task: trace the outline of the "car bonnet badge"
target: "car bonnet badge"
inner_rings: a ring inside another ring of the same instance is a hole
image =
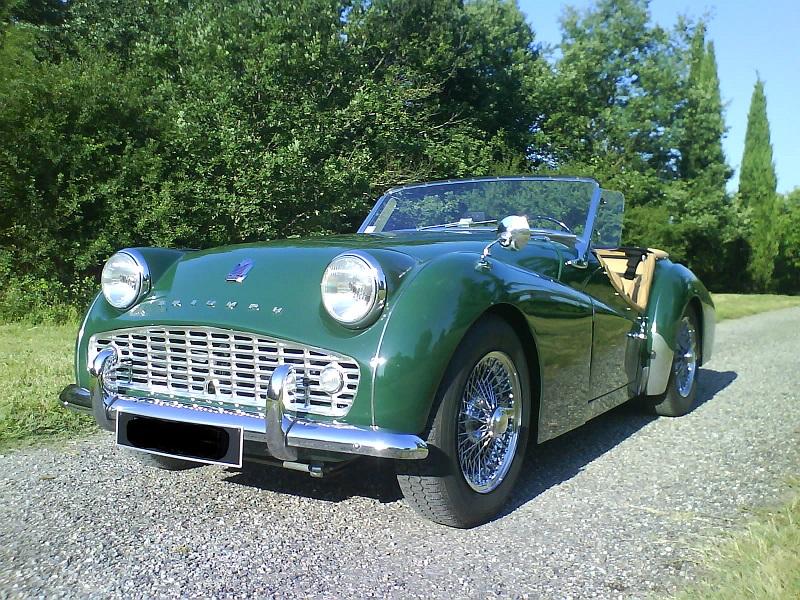
[[[240,283],[246,278],[253,265],[253,261],[250,259],[245,259],[238,263],[226,276],[226,281]]]

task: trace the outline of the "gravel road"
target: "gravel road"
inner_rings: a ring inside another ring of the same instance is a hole
[[[240,471],[209,467],[174,473],[146,468],[113,447],[110,433],[53,447],[13,452],[0,458],[0,597],[427,597],[629,598],[677,589],[696,576],[695,549],[721,530],[742,525],[752,507],[775,501],[783,492],[786,475],[800,472],[800,309],[788,309],[719,324],[715,356],[701,372],[698,408],[681,419],[654,419],[620,408],[532,451],[510,507],[499,520],[469,531],[448,529],[419,519],[401,498],[391,472],[379,463],[366,461],[337,478],[314,480],[303,474],[267,468]]]

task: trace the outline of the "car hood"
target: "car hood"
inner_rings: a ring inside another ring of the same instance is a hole
[[[376,257],[387,272],[387,277],[400,279],[408,270],[448,253],[459,252],[481,253],[484,247],[497,237],[493,231],[473,230],[466,232],[392,232],[388,233],[335,235],[301,239],[293,239],[234,245],[187,253],[159,279],[158,288],[171,289],[177,287],[186,292],[208,293],[209,289],[225,290],[224,296],[235,296],[234,300],[277,301],[282,297],[280,291],[290,287],[300,292],[318,292],[321,279],[327,265],[337,255],[350,250],[367,251]],[[244,281],[237,283],[226,282],[226,276],[243,260],[252,261],[253,265]],[[551,255],[553,242],[536,241],[535,236],[531,243],[531,250],[520,255],[535,255],[537,244],[541,249],[541,254]],[[565,238],[556,244],[564,248],[570,242]],[[509,255],[510,263],[517,256]]]
[[[320,283],[326,267],[336,255],[351,250],[367,251],[380,262],[386,275],[390,302],[404,282],[427,263],[438,257],[456,252],[480,253],[495,236],[493,231],[471,231],[466,233],[436,232],[408,232],[340,235],[233,245],[185,253],[153,272],[152,290],[141,303],[121,313],[108,307],[97,317],[104,319],[108,328],[131,326],[145,320],[152,323],[212,323],[218,326],[251,330],[266,329],[287,339],[302,340],[320,329],[341,332],[342,328],[325,313],[320,296]],[[525,252],[503,251],[508,262],[519,262],[521,267],[557,277],[559,260],[552,243],[534,240]],[[225,280],[238,264],[246,260],[252,261],[252,267],[240,283]],[[364,332],[352,331],[347,336],[357,336]]]
[[[259,243],[242,244],[186,253],[159,278],[153,290],[155,296],[178,291],[186,297],[207,299],[213,293],[220,300],[278,306],[299,302],[303,298],[313,298],[316,303],[319,299],[319,286],[326,267],[334,257],[349,250],[365,250],[376,256],[390,277],[399,278],[419,261],[418,257],[395,250],[392,244],[383,243],[375,236],[350,235],[302,239],[281,240]],[[242,282],[230,282],[225,280],[236,266],[245,260],[250,261],[253,265]]]

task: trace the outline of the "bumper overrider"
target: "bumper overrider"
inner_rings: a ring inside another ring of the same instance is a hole
[[[98,354],[89,368],[94,380],[90,389],[71,384],[61,392],[60,399],[67,408],[83,412],[92,413],[100,426],[110,430],[116,430],[120,442],[118,423],[122,414],[126,422],[131,418],[183,424],[190,424],[223,431],[239,430],[243,441],[265,442],[269,457],[284,461],[294,461],[298,459],[297,449],[348,455],[363,455],[396,459],[424,459],[428,454],[428,447],[417,435],[387,431],[376,427],[363,427],[334,422],[320,422],[287,414],[284,410],[284,400],[294,379],[293,367],[283,364],[275,369],[269,382],[265,413],[266,418],[247,414],[203,409],[162,401],[158,399],[127,396],[117,392],[113,383],[117,357],[114,348],[108,348]]]

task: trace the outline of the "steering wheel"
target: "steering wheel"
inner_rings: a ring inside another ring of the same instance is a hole
[[[536,215],[529,218],[529,220],[545,220],[556,224],[565,230],[570,234],[575,235],[571,228],[561,221],[552,217],[541,215]]]

